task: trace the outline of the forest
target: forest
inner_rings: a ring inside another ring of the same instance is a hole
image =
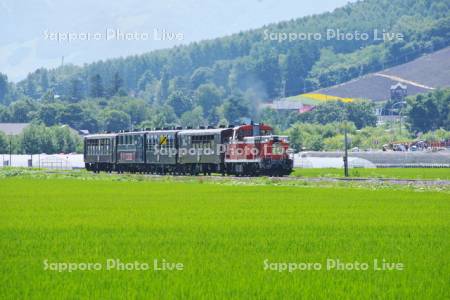
[[[142,55],[106,60],[80,66],[67,64],[54,69],[41,68],[31,73],[23,80],[17,83],[10,82],[6,74],[0,74],[0,122],[35,122],[50,126],[65,124],[79,130],[83,129],[93,132],[141,128],[235,124],[251,120],[270,122],[282,132],[299,122],[323,124],[341,121],[347,115],[357,128],[374,126],[376,121],[373,111],[373,104],[368,101],[358,101],[352,104],[334,103],[321,105],[313,114],[283,116],[268,109],[261,109],[260,104],[276,99],[308,92],[347,81],[365,74],[410,61],[425,53],[429,53],[450,45],[450,0],[366,0],[352,3],[330,12],[278,23],[224,37],[151,52]],[[366,32],[371,38],[349,40],[327,39],[300,41],[283,41],[267,39],[267,32],[286,33],[319,33],[325,36],[329,28],[343,32]],[[384,41],[373,37],[374,30],[403,33],[403,40]],[[412,132],[423,132],[438,129],[415,121],[410,117]],[[443,128],[448,125],[444,114],[441,121]],[[411,115],[417,115],[417,110],[411,109]]]

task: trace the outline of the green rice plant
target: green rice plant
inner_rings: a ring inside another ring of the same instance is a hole
[[[116,299],[136,298],[165,299],[183,298],[204,299],[255,298],[259,299],[348,298],[445,299],[448,295],[448,275],[450,271],[450,250],[450,204],[448,193],[403,191],[384,189],[327,188],[267,185],[221,185],[195,181],[179,182],[172,180],[117,181],[106,174],[84,180],[77,178],[47,178],[13,177],[0,179],[0,280],[0,298],[5,299],[58,299],[71,298]],[[182,263],[183,271],[105,270],[107,259],[118,259],[123,262],[149,262],[152,267],[153,260]],[[104,268],[97,270],[68,272],[45,270],[45,263],[100,263]],[[320,270],[289,271],[265,269],[268,262],[273,263],[321,263],[324,267]],[[367,262],[370,267],[367,271],[324,269],[328,259],[350,263]],[[374,259],[403,264],[404,270],[373,270]],[[79,176],[92,176],[81,172]]]

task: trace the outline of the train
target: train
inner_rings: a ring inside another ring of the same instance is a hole
[[[84,139],[84,159],[86,170],[96,172],[141,173],[184,175],[210,175],[214,173],[237,176],[282,176],[289,175],[293,168],[293,161],[287,136],[275,135],[270,125],[253,123],[249,124],[215,128],[211,127],[187,128],[158,128],[87,135]]]

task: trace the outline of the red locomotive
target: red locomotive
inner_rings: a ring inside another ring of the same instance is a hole
[[[289,143],[286,136],[273,135],[272,128],[264,124],[251,124],[247,125],[238,126],[233,129],[233,134],[228,143],[225,158],[225,164],[227,169],[227,173],[251,175],[289,175],[293,167],[293,162],[289,155]]]

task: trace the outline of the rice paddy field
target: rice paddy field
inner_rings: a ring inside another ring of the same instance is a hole
[[[132,298],[161,299],[187,298],[196,299],[300,299],[304,298],[385,299],[444,299],[450,296],[450,193],[446,191],[395,188],[295,185],[278,185],[268,180],[243,183],[229,181],[217,183],[201,179],[190,180],[150,179],[139,177],[114,175],[52,176],[27,176],[19,174],[0,177],[0,299],[68,299],[128,299]],[[120,263],[130,263],[131,270],[120,270]],[[344,269],[328,268],[332,263],[345,265]],[[320,269],[304,269],[308,264],[321,265]],[[98,269],[79,270],[90,263]],[[70,272],[66,269],[69,263],[79,268]],[[368,266],[367,270],[355,270],[357,264]],[[135,266],[144,267],[147,262],[149,270],[137,270]],[[177,265],[183,270],[166,270]],[[379,269],[375,270],[374,259]]]

